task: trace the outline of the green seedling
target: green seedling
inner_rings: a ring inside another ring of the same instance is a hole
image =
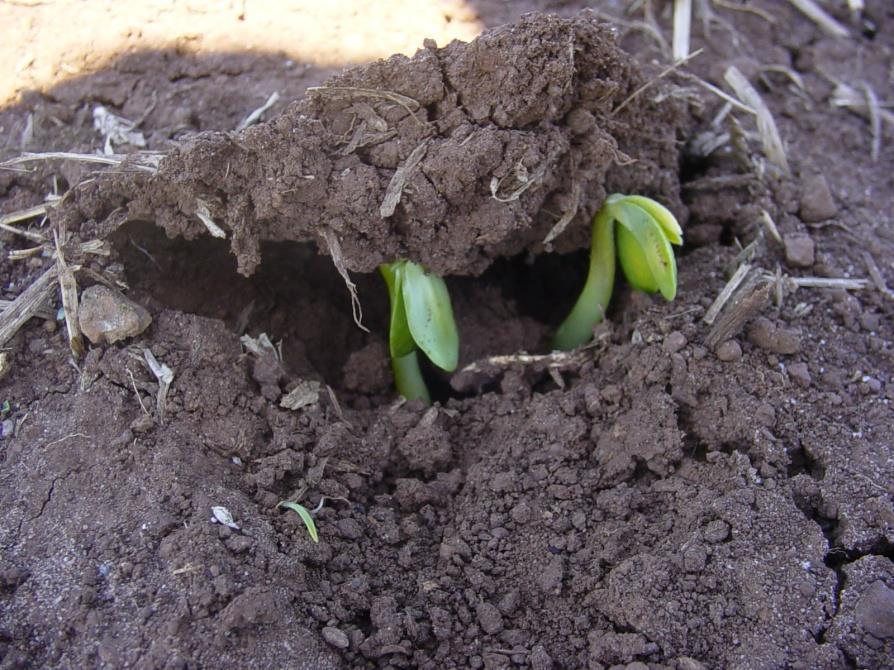
[[[395,380],[398,392],[408,400],[419,399],[428,404],[432,402],[419,367],[418,350],[422,351],[437,366],[448,372],[455,370],[458,363],[459,339],[448,291],[443,278],[428,273],[418,264],[408,261],[397,261],[379,267],[388,288],[391,307],[389,346]]]
[[[310,537],[315,544],[319,542],[317,529],[313,518],[310,511],[305,507],[299,503],[288,501],[280,501],[276,507],[283,507],[295,511],[299,516],[303,522],[307,530]]]
[[[588,276],[582,292],[569,315],[556,332],[553,342],[553,349],[570,350],[586,343],[592,338],[593,329],[604,317],[614,286],[616,254],[628,282],[636,289],[651,293],[660,292],[669,302],[675,298],[677,287],[677,268],[671,244],[682,245],[682,229],[672,213],[658,202],[646,197],[615,194],[608,197],[593,220],[590,262]]]

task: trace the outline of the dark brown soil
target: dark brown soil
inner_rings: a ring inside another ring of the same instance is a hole
[[[852,37],[830,38],[785,3],[749,2],[777,18],[720,8],[709,39],[696,19],[693,46],[707,49],[689,68],[717,85],[733,62],[756,84],[780,126],[793,174],[771,177],[752,136],[750,152],[723,150],[695,159],[690,140],[709,129],[721,103],[683,80],[662,80],[614,117],[611,112],[659,68],[654,42],[637,31],[622,33],[619,47],[578,3],[560,3],[568,19],[531,17],[467,45],[425,46],[413,60],[397,57],[344,73],[326,85],[393,91],[420,103],[412,114],[394,101],[315,93],[247,132],[181,138],[179,108],[154,111],[144,124],[150,148],[171,152],[156,176],[105,173],[75,190],[53,219],[80,240],[107,237],[112,256],[79,261],[130,286],[129,297],[147,307],[155,320],[144,334],[123,344],[96,346],[72,366],[62,324],[35,318],[6,346],[12,369],[0,382],[3,430],[0,453],[0,668],[653,668],[894,668],[894,338],[891,296],[875,284],[894,285],[891,134],[886,132],[878,162],[870,160],[870,123],[829,103],[831,78],[870,85],[882,102],[893,98],[894,13],[887,2],[869,2],[861,21],[839,12]],[[651,193],[689,214],[677,302],[670,304],[620,288],[594,347],[557,365],[482,363],[489,356],[541,351],[581,282],[587,219],[608,191]],[[477,372],[432,378],[435,408],[395,403],[386,356],[387,296],[373,269],[378,262],[405,255],[446,273],[462,338],[462,365],[477,363]],[[38,120],[31,150],[89,151],[101,146],[89,115],[98,85],[130,91],[130,110],[181,81],[186,56],[146,53],[0,112],[4,131],[18,136],[29,112]],[[759,236],[761,210],[769,212],[790,247],[760,239],[750,261],[772,273],[833,278],[881,276],[865,290],[803,289],[768,302],[732,340],[711,348],[703,315],[727,281],[741,247]],[[323,80],[316,69],[296,78],[262,57],[233,54],[191,64],[204,84],[183,93],[190,131],[232,128],[253,105],[243,91],[300,91]],[[7,213],[39,203],[52,188],[80,184],[93,167],[44,162],[32,173],[0,171],[0,208]],[[53,260],[40,256],[14,262],[6,253],[34,243],[3,232],[2,299],[18,296]],[[355,328],[347,291],[328,254],[324,230],[335,232],[357,285],[369,334]],[[427,148],[391,217],[379,213],[394,170],[423,142]],[[325,497],[314,545],[297,515],[274,507],[298,493],[309,508]],[[305,379],[326,382],[318,401],[296,412],[279,407],[280,397]],[[143,361],[144,347],[175,372],[163,417],[155,406],[158,383]],[[282,341],[283,362],[245,352],[238,338],[245,332]],[[474,3],[487,25],[519,20],[523,3]],[[194,216],[198,196],[231,239],[213,240]],[[577,214],[549,254],[540,243],[560,216],[579,203]],[[520,166],[539,177],[515,200],[502,204],[490,194],[492,176],[502,197],[519,187]],[[347,152],[357,126],[392,136]],[[227,507],[239,529],[212,522],[214,505]],[[803,78],[803,91],[776,68],[781,64]]]

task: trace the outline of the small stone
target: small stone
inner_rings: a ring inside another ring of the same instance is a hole
[[[707,551],[702,545],[696,545],[688,548],[684,551],[683,558],[684,569],[688,572],[700,572],[704,569],[707,562]]]
[[[674,331],[668,334],[663,343],[664,350],[668,353],[677,353],[685,347],[687,343],[687,339],[680,331]]]
[[[764,317],[760,317],[753,322],[748,330],[748,340],[760,348],[776,354],[783,354],[790,355],[798,352],[801,348],[800,337],[795,329],[781,327]]]
[[[728,538],[730,531],[730,525],[726,522],[720,519],[709,522],[706,526],[704,532],[704,539],[708,542],[716,544],[722,542]]]
[[[806,179],[802,183],[802,193],[800,207],[800,214],[802,221],[809,223],[822,221],[832,218],[837,214],[838,210],[824,175],[817,175]]]
[[[865,631],[878,638],[894,638],[894,591],[883,582],[879,580],[872,583],[860,599],[856,609],[856,618]]]
[[[338,628],[326,626],[322,630],[322,635],[325,641],[332,646],[338,649],[347,649],[350,644],[347,634]]]
[[[80,305],[78,313],[78,321],[82,332],[93,344],[106,343],[111,344],[141,334],[150,324],[152,320],[150,314],[145,308],[129,299],[118,291],[100,284],[96,284],[84,290],[80,297]]]
[[[799,385],[805,388],[809,387],[812,383],[812,379],[807,364],[802,362],[790,364],[787,369],[790,377]]]
[[[553,661],[543,645],[535,645],[529,657],[529,662],[532,670],[552,670],[553,666]]]
[[[733,362],[739,360],[742,356],[742,352],[740,344],[735,340],[727,340],[722,343],[716,348],[715,353],[718,359],[724,362]]]
[[[476,609],[476,613],[478,621],[482,629],[486,634],[493,635],[497,633],[503,629],[503,619],[499,610],[493,605],[489,603],[480,603]]]
[[[243,553],[250,549],[253,543],[252,539],[244,535],[236,535],[225,541],[226,546],[234,553],[238,554]]]
[[[565,569],[563,560],[558,556],[554,556],[550,562],[542,569],[536,577],[536,581],[541,590],[548,594],[557,595],[561,592]]]
[[[690,657],[679,657],[677,660],[677,670],[705,670],[705,666],[700,662]]]
[[[792,266],[805,268],[810,267],[815,263],[815,243],[809,234],[802,233],[784,235],[784,243],[785,255],[787,263]]]
[[[339,519],[337,524],[338,529],[342,537],[349,540],[357,540],[363,536],[363,530],[359,523],[355,519],[349,518]]]

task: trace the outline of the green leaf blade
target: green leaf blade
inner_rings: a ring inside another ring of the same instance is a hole
[[[418,264],[407,262],[403,270],[402,292],[407,322],[414,341],[433,363],[446,371],[454,371],[458,365],[459,338],[453,315],[449,294],[444,280],[440,277],[425,272]]]
[[[619,201],[613,205],[613,213],[617,221],[628,230],[636,241],[636,245],[626,246],[624,252],[627,257],[621,257],[621,263],[625,270],[627,266],[644,262],[652,275],[653,281],[634,286],[642,290],[647,290],[654,285],[669,302],[676,297],[677,277],[676,261],[667,236],[661,224],[647,211],[635,204],[625,201]],[[637,271],[633,276],[640,276]]]
[[[650,198],[636,195],[623,196],[624,201],[640,207],[653,217],[660,225],[670,243],[676,245],[681,245],[683,241],[683,232],[676,218],[670,210],[660,203]]]
[[[389,348],[392,359],[404,357],[415,351],[416,347],[407,320],[403,296],[404,268],[406,262],[398,261],[390,264],[383,264],[379,268],[388,288],[391,308],[389,338]]]
[[[305,526],[311,539],[315,543],[319,543],[318,532],[314,520],[309,511],[304,506],[294,502],[288,501],[282,501],[277,504],[277,507],[283,507],[294,511],[299,515]]]

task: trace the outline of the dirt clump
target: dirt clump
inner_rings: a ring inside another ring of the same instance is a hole
[[[238,134],[206,133],[167,154],[154,175],[108,176],[78,188],[56,217],[62,225],[85,236],[106,237],[126,220],[151,220],[171,234],[192,238],[207,232],[198,215],[206,212],[228,235],[241,273],[250,274],[259,266],[261,240],[315,241],[331,253],[333,233],[347,269],[368,273],[382,262],[409,257],[441,274],[480,274],[495,258],[539,249],[555,224],[570,225],[569,234],[556,239],[556,248],[568,250],[586,244],[587,224],[609,190],[658,196],[683,215],[678,193],[676,137],[681,116],[673,102],[653,103],[654,96],[632,95],[645,81],[639,69],[616,44],[610,30],[586,15],[573,19],[534,14],[516,24],[487,32],[469,44],[456,42],[440,49],[431,41],[412,58],[398,56],[346,71],[316,88],[279,117]],[[613,114],[623,104],[624,114]]]

